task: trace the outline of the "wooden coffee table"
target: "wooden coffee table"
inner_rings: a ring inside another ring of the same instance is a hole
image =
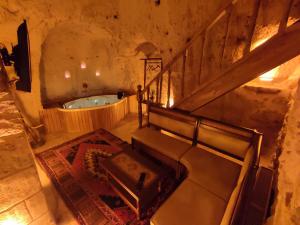
[[[137,215],[140,220],[141,214],[142,212],[160,192],[162,183],[168,174],[168,170],[163,167],[158,165],[138,152],[132,149],[128,149],[121,152],[105,160],[100,162],[100,164],[107,173],[108,180],[112,187],[128,205]],[[137,185],[141,172],[146,174],[143,186],[141,189],[138,189]]]

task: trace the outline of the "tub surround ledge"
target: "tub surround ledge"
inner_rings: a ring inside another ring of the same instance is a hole
[[[127,96],[119,101],[115,103],[106,105],[84,108],[76,109],[65,109],[57,107],[44,109],[40,110],[40,116],[41,120],[45,127],[48,133],[57,132],[90,132],[101,128],[108,129],[113,127],[128,114],[129,110],[129,105]]]

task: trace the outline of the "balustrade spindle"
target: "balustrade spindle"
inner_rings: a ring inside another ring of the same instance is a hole
[[[147,89],[147,127],[149,124],[149,116],[150,102],[150,85]]]
[[[200,65],[198,79],[198,85],[202,84],[201,83],[201,80],[202,70],[204,63],[204,58],[205,46],[207,38],[206,36],[207,34],[207,30],[204,30],[203,36],[202,39],[201,53],[200,56]]]
[[[137,92],[138,109],[138,114],[139,128],[143,127],[142,126],[142,121],[143,117],[142,112],[142,100],[143,102],[142,86],[140,85],[138,85],[137,88],[138,89]]]
[[[171,82],[171,71],[169,68],[168,73],[168,79],[167,94],[167,108],[171,107],[170,106],[170,96]]]
[[[161,75],[158,79],[160,80],[159,84],[160,82],[159,93],[159,104],[163,103],[161,102],[162,96],[162,89],[163,79],[163,75]]]
[[[147,72],[147,60],[145,60],[144,63],[144,90],[146,86],[146,84],[147,74],[146,76]]]
[[[282,17],[278,31],[278,32],[282,32],[280,33],[284,32],[287,26],[289,15],[292,7],[293,1],[294,0],[288,0],[285,6],[286,6],[285,10]]]
[[[243,52],[243,56],[249,54],[251,48],[252,40],[255,30],[257,18],[258,18],[258,15],[262,0],[256,0],[254,9],[252,17],[252,20],[250,26],[250,30],[248,35],[248,39],[246,43],[246,45]]]
[[[183,59],[182,66],[182,72],[181,87],[181,96],[184,97],[185,81],[185,71],[186,63],[187,51],[186,49],[183,55],[183,57],[182,61]]]
[[[155,95],[156,99],[156,104],[160,103],[159,102],[159,83],[160,79],[157,79],[156,84],[156,97]]]

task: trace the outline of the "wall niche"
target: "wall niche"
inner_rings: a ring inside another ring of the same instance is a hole
[[[40,68],[41,90],[42,100],[44,104],[63,101],[75,98],[104,93],[109,90],[109,82],[113,82],[114,76],[112,67],[115,53],[112,47],[112,38],[110,34],[107,30],[86,24],[72,23],[63,23],[50,30],[42,46],[42,50]]]

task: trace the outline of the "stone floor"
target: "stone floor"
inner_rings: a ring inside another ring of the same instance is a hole
[[[23,120],[21,115],[16,107],[13,97],[7,90],[0,90],[0,174],[0,224],[42,225],[54,225],[55,223],[51,212],[48,207],[48,203],[41,185],[30,146],[28,142],[26,133],[23,124]]]
[[[59,195],[48,177],[41,167],[38,163],[36,163],[41,182],[45,190],[46,196],[50,209],[55,216],[58,225],[77,225],[77,222],[70,211],[66,206],[62,199]],[[128,114],[125,119],[120,122],[116,127],[110,130],[111,133],[125,141],[131,144],[131,135],[137,128],[138,124],[137,115],[135,114]],[[57,133],[55,134],[50,134],[46,136],[46,142],[44,145],[34,149],[34,154],[39,153],[44,151],[50,148],[61,144],[67,141],[71,140],[84,134],[85,133]]]

